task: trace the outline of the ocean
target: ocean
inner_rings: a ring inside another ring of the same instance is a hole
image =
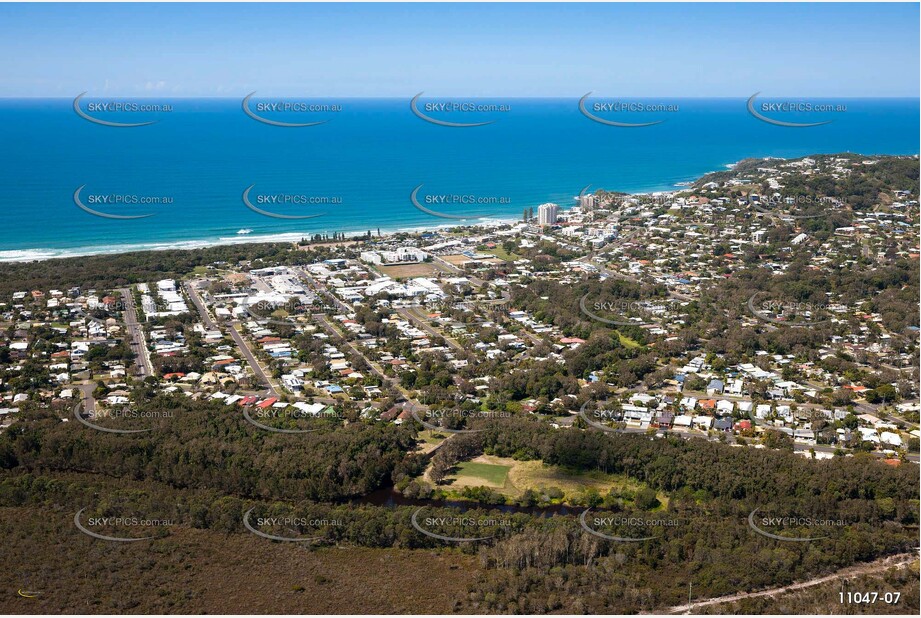
[[[291,128],[262,123],[244,114],[240,99],[145,99],[142,103],[162,106],[160,111],[109,112],[90,106],[102,99],[84,99],[79,105],[91,117],[124,123],[157,121],[144,127],[106,127],[78,116],[70,99],[0,99],[3,205],[0,211],[0,261],[267,240],[294,240],[308,235],[428,229],[495,218],[517,219],[525,209],[550,201],[568,209],[583,187],[638,193],[668,190],[749,157],[786,157],[845,152],[915,155],[919,152],[919,101],[915,99],[842,99],[828,103],[847,108],[825,113],[763,113],[787,122],[833,121],[821,126],[792,128],[761,121],[748,112],[745,99],[682,99],[643,102],[676,106],[672,111],[597,113],[599,117],[634,123],[665,121],[646,127],[615,127],[591,120],[579,111],[579,98],[476,100],[477,105],[495,105],[490,111],[442,112],[418,104],[424,115],[447,122],[493,122],[481,127],[451,127],[430,123],[414,115],[407,99],[349,99],[310,102],[333,106],[320,111],[277,112],[262,105],[271,99],[253,99],[249,110],[276,122],[324,122],[315,126]],[[416,188],[417,202],[425,209],[462,220],[436,216],[416,207],[409,198]],[[108,215],[145,218],[115,219],[90,214],[89,210]],[[281,219],[270,215],[315,216],[309,219]]]

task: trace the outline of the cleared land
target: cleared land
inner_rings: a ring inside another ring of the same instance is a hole
[[[418,433],[419,444],[417,446],[417,452],[427,454],[436,448],[448,438],[450,434],[439,433],[431,430],[423,430]]]
[[[563,491],[567,498],[581,494],[588,489],[594,489],[603,495],[613,489],[618,493],[633,493],[645,487],[643,483],[623,476],[600,473],[578,473],[555,466],[548,466],[539,461],[517,461],[513,459],[482,455],[469,462],[461,462],[447,478],[449,488],[455,490],[467,487],[488,486],[511,498],[519,498],[527,489],[544,490],[554,487]],[[658,493],[658,499],[663,505],[667,505],[668,500],[666,495]]]
[[[458,465],[458,477],[470,478],[485,482],[488,486],[495,487],[504,487],[510,470],[511,466],[498,465],[494,464],[475,462],[464,462]]]
[[[473,261],[468,256],[460,254],[452,254],[450,255],[446,255],[440,256],[444,261],[452,265],[457,266],[462,266],[467,263]]]
[[[377,265],[376,269],[385,275],[395,279],[401,278],[427,277],[444,272],[436,264],[429,262],[427,263],[420,263],[393,265]]]

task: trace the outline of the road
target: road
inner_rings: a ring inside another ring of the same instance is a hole
[[[734,602],[748,598],[755,598],[768,596],[772,597],[842,579],[849,579],[857,576],[886,570],[893,567],[901,568],[918,559],[917,554],[912,553],[892,556],[872,562],[846,568],[834,574],[815,578],[810,580],[789,585],[755,592],[745,592],[693,602],[673,607],[663,612],[670,614],[683,614],[696,613],[701,608],[726,603]]]
[[[229,332],[240,351],[258,379],[267,386],[267,394],[274,397],[278,397],[277,385],[273,383],[244,338],[237,330],[237,323],[232,323]],[[204,324],[209,330],[218,329],[218,325],[211,318],[204,303],[195,289],[193,284],[187,283],[183,285],[196,308]]]
[[[378,363],[370,359],[361,351],[345,338],[338,329],[325,314],[317,313],[311,317],[330,335],[356,355],[364,360],[374,373],[381,377],[384,383],[400,392],[406,400],[419,410],[427,410],[428,408],[413,398],[407,390],[400,385],[398,379],[388,377]],[[313,291],[330,299],[334,305],[347,314],[354,313],[354,308],[341,301],[323,285],[317,282],[305,268],[297,267],[297,272],[307,281],[309,286]]]
[[[135,354],[137,359],[138,375],[141,379],[154,375],[142,325],[138,322],[136,309],[133,296],[129,288],[122,288],[118,290],[125,304],[125,323],[131,339],[130,347]]]
[[[95,383],[89,382],[91,383],[78,385],[78,389],[83,393],[83,405],[82,414],[87,415],[91,412],[95,412],[95,401],[93,393],[96,387]]]
[[[184,286],[189,296],[199,313],[206,328],[210,330],[217,328],[216,324],[211,318],[204,303],[201,299],[198,293],[194,288],[193,283],[185,283]]]
[[[521,325],[521,328],[512,334],[522,334],[535,346],[542,344],[545,341],[536,334],[531,332],[527,326]]]
[[[425,319],[418,315],[415,308],[399,308],[397,313],[414,324],[433,337],[439,337],[443,339],[453,348],[457,351],[462,353],[466,352],[465,348],[458,342],[445,334],[440,332],[430,325]]]
[[[642,284],[648,283],[639,278],[635,277],[613,270],[609,269],[603,264],[592,259],[588,261],[598,269],[601,273],[610,277],[628,281],[633,283]],[[671,298],[678,300],[687,302],[695,300],[694,297],[676,292],[670,288],[667,288],[667,292]]]
[[[246,360],[253,370],[256,377],[268,386],[268,394],[274,397],[279,397],[277,387],[272,381],[264,370],[253,352],[244,338],[237,330],[237,324],[230,324],[229,332]]]
[[[323,285],[316,281],[306,268],[300,267],[295,267],[295,270],[308,282],[308,286],[316,293],[324,296],[331,300],[337,307],[348,314],[352,313],[356,310],[342,301],[333,294]]]
[[[364,361],[371,369],[376,374],[382,379],[384,383],[398,391],[412,406],[421,411],[425,411],[429,408],[422,404],[417,400],[412,397],[408,390],[401,386],[398,379],[389,377],[384,372],[382,367],[377,362],[370,359],[342,335],[342,334],[329,319],[325,314],[314,314],[313,317],[326,331],[330,336],[335,337],[338,342]]]

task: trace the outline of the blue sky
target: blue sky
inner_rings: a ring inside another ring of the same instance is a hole
[[[779,4],[300,4],[98,4],[0,4],[0,97],[73,96],[87,90],[91,96],[241,96],[257,89],[261,95],[320,97],[407,97],[423,90],[430,96],[580,96],[591,90],[601,95],[683,97],[746,97],[758,90],[766,96],[855,97],[919,97],[919,4]]]

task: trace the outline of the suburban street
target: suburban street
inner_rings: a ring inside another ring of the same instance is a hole
[[[270,375],[265,371],[246,341],[237,328],[238,323],[232,323],[229,328],[229,333],[257,378],[267,387],[268,392],[271,396],[278,397],[278,386],[270,379]],[[196,308],[206,327],[210,330],[220,328],[212,319],[198,293],[195,289],[193,283],[186,283],[184,287]]]
[[[258,379],[268,387],[268,391],[271,396],[278,397],[277,385],[273,383],[269,375],[263,368],[242,335],[237,329],[237,324],[235,323],[230,325],[229,332],[249,365]]]
[[[418,308],[404,308],[397,309],[398,314],[412,323],[432,337],[438,337],[442,338],[452,347],[459,352],[465,352],[465,348],[455,339],[444,333],[439,332],[426,321],[427,320],[418,314]]]
[[[384,372],[379,363],[368,358],[361,351],[345,338],[325,314],[316,314],[312,316],[330,336],[334,337],[353,353],[365,361],[374,373],[381,377],[385,384],[389,385],[401,393],[405,399],[418,409],[425,410],[429,408],[410,396],[410,392],[401,386],[398,379],[389,377]]]
[[[206,307],[194,287],[195,282],[191,282],[183,284],[189,296],[199,313],[206,328],[213,329],[217,327],[216,323],[211,318]]]
[[[124,318],[127,329],[131,338],[130,346],[137,358],[138,377],[141,379],[153,375],[153,371],[142,325],[138,322],[136,309],[133,296],[131,292],[130,288],[122,288],[118,290],[125,304],[125,314]]]

